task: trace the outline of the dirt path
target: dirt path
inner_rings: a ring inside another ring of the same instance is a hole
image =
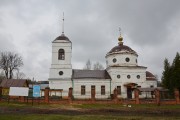
[[[128,108],[114,109],[89,109],[73,108],[67,109],[69,108],[49,108],[51,109],[43,108],[14,108],[4,107],[0,107],[0,114],[53,114],[70,115],[105,115],[132,115],[137,116],[141,115],[152,116],[150,115],[157,116],[180,116],[180,110],[176,110],[158,109],[132,109]]]

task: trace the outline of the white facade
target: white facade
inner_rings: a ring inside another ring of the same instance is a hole
[[[100,99],[110,98],[110,79],[104,79],[106,80],[102,79],[104,80],[100,79],[76,79],[75,81],[74,79],[74,83],[73,90],[74,90],[73,94],[75,98],[82,99],[87,99],[91,98],[91,87],[94,86],[95,86],[95,98],[102,98]],[[81,86],[85,86],[85,95],[81,95]],[[101,95],[101,86],[105,86],[105,94]]]
[[[71,86],[73,89],[73,94],[74,98],[81,99],[87,99],[91,98],[91,90],[95,88],[95,95],[96,99],[105,99],[110,98],[113,93],[114,89],[118,89],[118,98],[134,98],[133,89],[139,87],[144,88],[157,87],[157,82],[154,77],[151,73],[146,71],[147,67],[139,66],[137,61],[138,57],[137,53],[128,46],[123,45],[122,38],[119,39],[120,41],[118,46],[116,46],[109,51],[106,56],[106,60],[107,66],[106,70],[92,71],[94,70],[73,70],[71,65],[72,49],[72,44],[70,40],[63,34],[57,38],[52,43],[52,62],[50,70],[49,79],[49,85],[51,89],[63,89],[62,96],[68,96],[68,91]]]
[[[115,52],[114,54],[108,54],[110,55],[106,56],[106,59],[107,67],[112,66],[137,66],[138,65],[137,62],[137,55],[135,54],[131,54],[124,52],[126,51],[122,52],[123,51],[119,52]],[[126,58],[130,58],[129,61],[130,62],[126,62]],[[113,62],[113,60],[116,60],[116,62]]]
[[[112,81],[112,85],[113,91],[116,87],[117,89],[117,86],[121,86],[121,97],[126,98],[127,96],[127,87],[125,86],[123,86],[129,83],[134,83],[138,84],[138,86],[144,87],[144,85],[143,85],[146,80],[146,68],[144,67],[140,68],[136,67],[109,67],[107,70],[111,77]],[[138,74],[140,77],[141,78],[137,78]],[[128,79],[128,74],[131,77],[129,78]],[[117,76],[120,75],[120,77]]]
[[[64,93],[61,95],[66,96],[68,95],[68,91],[71,86],[72,88],[72,80],[71,82],[72,72],[71,58],[72,56],[72,44],[64,34],[63,34],[57,38],[52,43],[52,62],[50,70],[49,79],[49,87],[52,89],[63,89]],[[60,55],[60,50],[63,50],[64,52],[64,54]],[[58,58],[61,57],[63,58]]]

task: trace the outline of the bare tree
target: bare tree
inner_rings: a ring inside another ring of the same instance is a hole
[[[18,70],[17,70],[15,78],[18,79],[23,79],[27,76],[22,72],[21,72]]]
[[[17,54],[10,52],[1,52],[0,55],[0,68],[4,70],[6,78],[8,79],[12,79],[13,75],[13,71],[15,70],[19,70],[19,67],[23,66],[23,64],[22,57],[20,56],[16,53]]]
[[[89,70],[91,70],[91,62],[89,58],[88,61],[87,61],[85,66],[84,69]]]
[[[98,62],[97,61],[94,65],[94,68],[92,69],[97,70],[103,70],[104,69],[103,65]]]
[[[6,78],[3,71],[0,73],[0,82],[1,84],[2,80]]]
[[[4,70],[6,78],[8,78],[9,74],[9,69],[8,71],[9,67],[9,60],[8,55],[9,54],[5,53],[2,52],[0,56],[0,68]]]

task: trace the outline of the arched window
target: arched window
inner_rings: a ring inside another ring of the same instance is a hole
[[[64,49],[59,49],[58,54],[58,59],[60,60],[64,60],[65,58],[65,54]]]

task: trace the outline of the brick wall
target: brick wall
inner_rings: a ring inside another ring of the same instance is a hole
[[[179,90],[176,89],[174,92],[175,92],[175,99],[167,100],[161,100],[160,97],[160,92],[159,90],[155,90],[155,98],[153,99],[140,99],[139,97],[140,91],[137,89],[134,90],[134,94],[135,98],[133,99],[119,99],[117,96],[117,91],[118,90],[114,89],[113,97],[110,99],[102,99],[100,100],[95,98],[95,91],[92,91],[91,98],[92,99],[73,99],[73,88],[69,88],[68,97],[67,99],[62,99],[64,98],[58,99],[54,99],[56,100],[50,99],[49,93],[51,89],[47,88],[45,90],[44,98],[38,99],[33,99],[33,102],[42,103],[46,103],[67,104],[71,103],[80,104],[114,104],[155,104],[159,105],[170,104],[180,104],[179,94]],[[28,99],[25,97],[19,97],[19,102],[25,102],[32,103],[32,98]],[[2,92],[2,91],[1,87],[0,90],[0,96]],[[0,97],[0,101],[6,101],[1,99]]]

